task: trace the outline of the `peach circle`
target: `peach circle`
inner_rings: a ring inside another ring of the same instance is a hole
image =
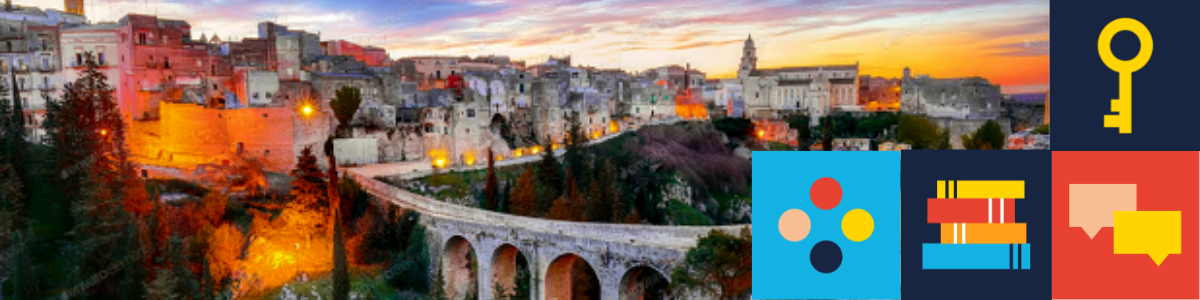
[[[804,239],[809,233],[811,228],[811,224],[809,216],[803,211],[799,209],[791,209],[782,214],[779,220],[779,230],[782,236],[787,240],[793,242],[797,242]]]

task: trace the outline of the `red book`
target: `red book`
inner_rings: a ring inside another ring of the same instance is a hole
[[[1000,198],[984,199],[943,199],[929,198],[927,204],[927,217],[928,223],[1015,223],[1015,199],[1004,199]]]

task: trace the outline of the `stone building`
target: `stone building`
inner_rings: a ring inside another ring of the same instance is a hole
[[[743,115],[748,118],[764,118],[771,119],[794,113],[805,113],[812,117],[815,126],[820,117],[830,114],[833,110],[848,111],[861,111],[862,107],[858,103],[858,82],[859,65],[838,65],[787,67],[770,69],[757,69],[757,55],[754,41],[749,36],[744,45],[739,71],[739,75],[743,104]]]
[[[1002,115],[1003,109],[1001,105],[1001,89],[999,85],[991,84],[987,79],[980,77],[975,77],[940,79],[930,77],[926,74],[914,77],[907,77],[903,79],[901,99],[901,109],[906,112],[934,117],[939,117],[965,119],[994,119]]]
[[[789,113],[807,113],[815,121],[835,110],[846,111],[860,111],[861,107],[857,105],[858,97],[858,73],[859,65],[842,65],[791,67],[772,69],[756,69],[742,80],[742,93],[745,100],[744,107],[746,116],[752,118],[778,118]]]
[[[42,96],[44,92],[56,96],[63,82],[62,50],[60,46],[60,31],[62,27],[85,23],[86,19],[81,14],[14,5],[10,1],[6,1],[0,13],[0,71],[4,76],[1,84],[10,93],[15,89],[20,95],[25,124],[26,138],[31,142],[40,143],[46,134],[41,125],[45,118],[46,98]]]
[[[862,75],[859,79],[859,94],[858,105],[863,106],[866,111],[899,111],[901,100],[901,80],[897,78],[893,78],[873,77],[869,75]]]
[[[124,107],[130,107],[129,114],[135,120],[154,120],[159,118],[159,105],[164,102],[184,102],[210,105],[216,103],[216,97],[223,95],[222,88],[229,85],[229,73],[218,70],[220,66],[217,49],[206,41],[192,40],[190,23],[180,20],[160,19],[154,16],[130,14],[120,20],[118,32],[120,39],[118,46],[121,92],[119,99]]]

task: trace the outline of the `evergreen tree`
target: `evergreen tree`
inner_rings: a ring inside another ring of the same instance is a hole
[[[297,158],[297,163],[296,167],[290,174],[292,178],[290,194],[293,202],[295,202],[302,207],[318,211],[322,211],[328,206],[325,175],[320,169],[317,164],[317,159],[312,153],[311,147],[306,147]]]
[[[586,160],[586,146],[588,142],[588,137],[586,131],[582,127],[580,123],[580,115],[576,111],[569,119],[570,124],[568,133],[569,137],[568,142],[565,147],[564,160],[567,166],[569,172],[575,174],[580,185],[575,188],[588,185],[586,174],[590,174]]]
[[[832,151],[833,145],[832,146],[833,136],[833,131],[832,127],[834,127],[836,122],[833,117],[829,116],[825,116],[826,123],[821,125],[823,129],[822,138],[822,145],[825,151]]]
[[[509,197],[511,205],[511,213],[524,216],[535,216],[537,213],[537,199],[536,190],[533,181],[533,172],[532,167],[527,166],[525,171],[521,174],[516,183],[516,187],[512,191]]]
[[[486,207],[487,210],[498,211],[500,205],[498,180],[495,173],[495,157],[491,148],[488,148],[487,152],[488,158],[488,163],[486,171],[486,183],[485,187]]]
[[[36,270],[30,248],[30,246],[35,244],[31,242],[32,230],[24,232],[21,231],[13,232],[12,247],[4,249],[10,252],[8,259],[8,266],[11,283],[12,293],[14,299],[41,299],[41,294]]]
[[[615,171],[610,160],[605,160],[600,167],[600,171],[596,173],[596,178],[590,186],[591,191],[589,193],[592,197],[588,200],[589,206],[588,208],[589,220],[599,222],[608,222],[613,220],[618,212],[615,202],[615,198],[617,186],[615,182]]]
[[[10,248],[10,243],[12,240],[12,234],[19,228],[23,227],[23,209],[24,205],[23,200],[24,196],[21,192],[23,183],[10,165],[6,163],[0,157],[0,251]]]
[[[347,257],[343,233],[342,206],[343,200],[338,192],[338,183],[337,164],[333,149],[333,137],[329,137],[324,144],[329,166],[328,177],[328,189],[330,202],[331,222],[333,229],[333,259],[334,263],[333,274],[333,300],[349,300],[350,282]]]
[[[554,204],[549,213],[548,218],[557,220],[580,221],[584,218],[580,205],[583,201],[581,196],[575,187],[575,178],[572,172],[568,170],[567,172],[566,191],[562,196],[555,200]]]
[[[335,91],[335,97],[330,100],[330,105],[336,117],[339,122],[338,127],[338,132],[343,132],[345,128],[349,128],[350,123],[358,110],[362,102],[361,89],[350,86],[345,86]],[[344,133],[339,133],[338,136],[344,136]]]
[[[12,88],[11,99],[0,98],[0,139],[3,149],[0,149],[0,164],[9,164],[17,179],[21,182],[29,182],[30,176],[28,165],[28,147],[26,142],[25,123],[24,113],[19,92],[17,88]],[[22,185],[18,191],[24,201],[31,201],[28,185]],[[5,94],[10,91],[7,85],[0,85],[0,94]],[[17,82],[14,68],[10,76],[14,87]]]
[[[537,178],[538,198],[537,209],[538,215],[544,214],[548,212],[556,199],[561,195],[563,186],[563,170],[554,154],[551,141],[548,137],[546,143],[543,147],[543,155],[538,170]]]
[[[99,281],[78,292],[86,297],[115,298],[118,276],[92,277],[108,267],[108,263],[129,256],[132,248],[122,244],[120,237],[133,219],[121,205],[145,192],[145,186],[137,176],[125,140],[125,126],[111,87],[106,76],[100,72],[93,56],[88,52],[85,57],[86,68],[80,72],[80,78],[64,87],[62,99],[47,101],[47,119],[45,126],[56,163],[63,176],[55,176],[61,181],[60,189],[71,202],[71,214],[74,224],[68,234],[75,254],[71,259],[69,277],[77,282],[94,277]]]

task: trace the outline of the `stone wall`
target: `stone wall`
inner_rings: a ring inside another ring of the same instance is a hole
[[[164,103],[161,108],[162,118],[158,121],[137,122],[130,139],[131,147],[137,155],[150,159],[150,164],[154,164],[153,160],[173,164],[193,165],[200,164],[221,164],[233,161],[237,156],[262,158],[270,171],[290,171],[295,161],[293,130],[293,112],[288,108],[248,108],[227,110],[207,108],[199,105],[183,103]]]
[[[380,157],[379,153],[378,140],[373,138],[344,138],[344,139],[334,139],[334,152],[339,165],[364,165],[378,163]]]

